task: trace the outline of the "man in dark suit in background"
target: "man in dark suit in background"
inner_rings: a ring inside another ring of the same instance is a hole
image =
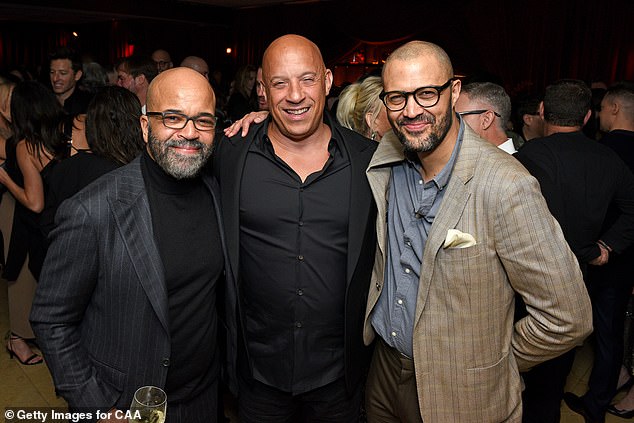
[[[588,265],[604,265],[608,260],[610,253],[623,251],[634,242],[634,177],[622,160],[611,150],[586,137],[580,130],[591,116],[591,90],[580,80],[561,80],[547,87],[540,109],[544,119],[544,138],[535,139],[525,145],[516,156],[539,182],[550,211],[560,224],[566,240],[577,257],[585,277]],[[560,404],[566,380],[574,359],[574,350],[559,357],[537,366],[523,375],[526,387],[523,393],[524,407],[523,422],[550,423],[559,421]],[[587,422],[602,422],[604,412],[599,415],[587,410],[575,401],[571,402],[567,400],[567,404],[575,411],[583,415]],[[617,206],[618,216],[609,227],[603,227],[609,206]]]
[[[632,274],[634,259],[634,248],[630,247],[618,254],[611,254],[609,261],[605,266],[589,268],[588,287],[593,306],[594,334],[595,342],[594,361],[588,384],[588,391],[580,398],[569,392],[563,397],[571,408],[578,408],[588,415],[594,417],[594,421],[602,421],[606,411],[623,416],[623,411],[609,405],[617,392],[617,383],[623,357],[623,338],[626,307],[632,291]],[[601,130],[606,132],[600,142],[615,151],[631,170],[634,171],[634,84],[622,83],[609,88],[602,101],[598,116]],[[604,225],[605,231],[611,227],[620,215],[618,207],[612,205],[608,211]]]
[[[133,162],[106,175],[61,205],[57,215],[57,227],[51,234],[52,241],[33,304],[31,322],[59,393],[73,410],[95,412],[127,410],[138,387],[153,384],[164,389],[168,397],[167,422],[206,423],[216,420],[217,380],[220,364],[217,342],[216,287],[222,278],[225,261],[220,216],[213,180],[200,172],[211,153],[216,119],[214,115],[215,99],[212,88],[203,76],[187,67],[162,72],[151,84],[148,95],[148,112],[140,118],[147,149]],[[113,412],[111,421],[128,421]]]
[[[214,171],[220,184],[230,263],[236,274],[238,298],[229,303],[238,319],[230,330],[233,334],[228,356],[239,356],[237,366],[229,371],[238,377],[240,418],[243,423],[268,421],[283,422],[317,421],[326,422],[358,422],[362,397],[363,375],[371,351],[362,342],[362,323],[373,260],[376,235],[374,230],[375,208],[364,172],[377,144],[342,127],[324,112],[325,100],[332,83],[332,72],[326,69],[318,46],[301,36],[288,35],[277,39],[267,48],[263,58],[263,83],[270,110],[269,121],[251,127],[246,137],[222,138],[214,155]]]

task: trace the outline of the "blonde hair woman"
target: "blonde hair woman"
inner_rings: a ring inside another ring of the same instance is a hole
[[[384,133],[391,129],[387,116],[386,109],[379,96],[383,88],[381,78],[377,76],[371,76],[359,81],[355,82],[344,89],[340,95],[337,110],[337,118],[340,124],[361,134],[378,142],[383,137]]]

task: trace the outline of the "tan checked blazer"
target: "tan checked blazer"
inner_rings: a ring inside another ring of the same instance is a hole
[[[413,347],[419,405],[424,423],[492,423],[521,421],[521,385],[519,372],[561,354],[579,344],[592,330],[591,306],[576,259],[570,250],[556,221],[549,212],[536,181],[516,159],[483,140],[465,125],[463,142],[439,211],[430,231],[424,253],[416,308]],[[370,343],[375,335],[368,317],[376,303],[383,286],[386,249],[386,222],[387,192],[392,164],[404,160],[401,144],[391,132],[381,142],[369,166],[367,174],[378,208],[377,230],[378,245],[364,324],[364,342]],[[477,244],[463,249],[442,247],[449,228],[472,234]],[[529,315],[513,326],[514,298],[515,291],[525,299]]]

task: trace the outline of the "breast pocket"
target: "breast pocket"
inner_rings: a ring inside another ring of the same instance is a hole
[[[484,289],[489,279],[490,268],[486,256],[486,247],[483,243],[469,247],[440,249],[437,255],[434,270],[435,274],[434,279],[436,284],[443,287],[447,294],[452,293],[444,300],[468,310],[473,301],[480,302],[488,295]]]
[[[460,261],[476,259],[480,257],[484,249],[484,245],[477,243],[474,245],[469,247],[461,248],[441,248],[436,258],[440,261]]]

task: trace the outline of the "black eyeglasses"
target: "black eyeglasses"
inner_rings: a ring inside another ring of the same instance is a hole
[[[500,117],[502,116],[498,113],[492,110],[484,109],[480,109],[482,110],[475,110],[459,112],[457,113],[461,116],[473,115],[477,115],[482,114],[486,112],[491,111],[495,116]]]
[[[193,117],[177,112],[146,112],[146,116],[153,116],[158,117],[161,119],[164,126],[171,129],[183,129],[191,119],[196,130],[205,131],[211,131],[215,129],[217,121],[217,117],[213,115],[204,113]]]
[[[427,108],[435,106],[438,102],[441,94],[445,89],[451,85],[455,78],[450,78],[445,84],[438,86],[427,86],[418,88],[414,91],[409,92],[401,91],[395,91],[383,92],[378,96],[383,102],[388,110],[393,111],[399,111],[405,108],[410,95],[412,95],[416,103],[423,108]]]

